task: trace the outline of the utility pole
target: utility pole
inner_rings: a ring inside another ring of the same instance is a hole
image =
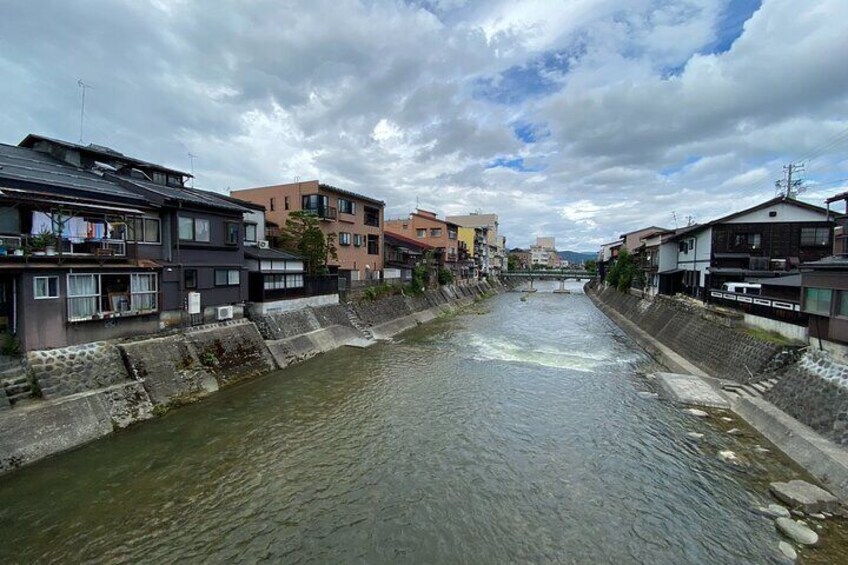
[[[804,181],[799,175],[804,172],[805,168],[803,164],[795,164],[791,163],[783,167],[785,175],[784,179],[775,181],[776,196],[782,195],[788,198],[794,199],[805,190]]]

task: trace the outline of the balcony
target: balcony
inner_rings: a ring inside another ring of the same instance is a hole
[[[55,236],[51,238],[40,235],[1,235],[0,240],[0,260],[26,263],[32,260],[61,261],[66,259],[85,258],[109,259],[127,257],[127,241],[120,239]]]
[[[337,219],[337,208],[326,206],[321,207],[310,207],[304,208],[304,211],[309,212],[315,215],[322,220],[333,221]]]

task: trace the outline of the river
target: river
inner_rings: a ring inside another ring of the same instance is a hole
[[[707,424],[662,401],[641,398],[651,360],[593,306],[573,282],[570,295],[539,292],[522,301],[516,292],[502,295],[368,349],[343,349],[233,388],[139,426],[0,478],[0,563],[58,562],[161,563],[261,561],[288,563],[468,563],[547,562],[576,563],[770,563],[779,538],[771,521],[753,516],[750,507],[768,502],[743,474],[685,438],[686,431],[712,433]]]

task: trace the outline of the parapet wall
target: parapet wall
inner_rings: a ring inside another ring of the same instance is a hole
[[[776,357],[784,348],[778,345],[766,342],[733,328],[730,323],[696,305],[665,296],[642,298],[609,287],[598,290],[590,290],[600,303],[614,310],[659,341],[713,377],[733,380],[744,383],[760,380],[762,374],[774,367]]]

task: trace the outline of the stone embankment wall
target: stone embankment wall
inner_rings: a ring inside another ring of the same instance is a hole
[[[713,377],[733,380],[743,383],[759,381],[764,373],[777,367],[783,356],[778,356],[785,348],[775,344],[762,341],[733,328],[699,306],[668,297],[641,298],[609,287],[601,289],[588,289],[590,296],[597,300],[601,306],[613,309],[664,345],[668,347]]]
[[[100,342],[27,354],[31,379],[43,398],[2,410],[0,414],[0,474],[13,469],[104,436],[134,423],[148,419],[170,407],[195,400],[240,380],[256,377],[344,345],[367,345],[374,338],[388,337],[434,318],[440,313],[460,307],[487,293],[503,291],[504,286],[482,282],[474,285],[444,287],[415,297],[395,296],[372,302],[316,307],[205,326],[170,335],[112,342]],[[513,287],[521,281],[509,281]]]
[[[764,395],[767,400],[799,421],[809,426],[826,437],[844,446],[848,446],[848,366],[837,362],[825,351],[807,351],[798,362],[787,368],[783,373],[775,386]]]

